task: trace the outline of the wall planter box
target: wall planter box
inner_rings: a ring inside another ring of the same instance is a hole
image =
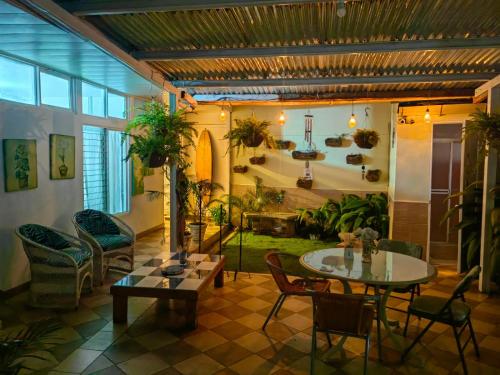
[[[365,129],[358,129],[353,135],[353,139],[357,146],[361,148],[367,149],[371,149],[377,145],[379,140],[379,136],[377,132],[373,130]]]
[[[265,155],[261,155],[263,156],[255,156],[250,158],[249,160],[252,165],[261,165],[265,163],[266,159]]]
[[[300,160],[314,160],[316,159],[318,155],[317,151],[293,151],[292,154],[293,159]]]
[[[288,150],[291,146],[291,141],[285,140],[277,140],[275,141],[276,147],[276,149],[283,150]]]
[[[365,177],[369,182],[375,182],[379,181],[381,174],[381,170],[379,169],[375,169],[377,170],[368,170]]]
[[[350,154],[346,156],[346,163],[348,164],[355,165],[359,165],[363,163],[363,155],[361,154]]]
[[[296,186],[299,188],[307,189],[311,189],[312,187],[313,180],[311,179],[302,178],[298,178],[297,183],[296,181]]]
[[[331,137],[325,139],[325,145],[329,147],[342,147],[344,137]]]
[[[239,173],[243,174],[248,172],[248,166],[244,165],[246,166],[240,165],[238,165],[233,167],[233,172],[235,173]]]

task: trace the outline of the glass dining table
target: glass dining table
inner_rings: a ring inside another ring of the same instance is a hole
[[[407,255],[380,250],[372,252],[371,263],[362,262],[362,248],[330,248],[309,252],[301,256],[300,262],[303,267],[311,272],[324,278],[339,280],[343,285],[344,293],[353,293],[349,282],[360,283],[374,286],[376,295],[380,295],[379,308],[379,317],[384,326],[388,336],[402,352],[403,348],[403,337],[394,334],[387,316],[386,307],[390,294],[395,288],[413,284],[425,283],[436,277],[437,271],[435,267],[424,261]],[[341,340],[340,347],[345,340]]]

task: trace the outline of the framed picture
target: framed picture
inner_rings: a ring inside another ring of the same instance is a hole
[[[132,196],[144,194],[144,167],[142,162],[137,155],[133,154],[131,159],[132,161]]]
[[[54,180],[67,179],[71,179],[75,178],[75,137],[71,136],[55,134],[50,134],[50,178]]]
[[[35,140],[13,139],[3,139],[4,170],[5,182],[5,192],[11,192],[38,188],[37,187],[37,161],[36,142]]]

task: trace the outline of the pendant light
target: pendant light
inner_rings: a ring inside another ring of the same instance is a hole
[[[348,123],[348,127],[351,128],[352,128],[356,127],[357,123],[354,112],[354,105],[352,100],[352,111],[351,117]]]
[[[221,111],[220,109],[219,117],[220,121],[225,121],[226,117],[226,112],[223,106],[221,106]]]
[[[426,123],[430,123],[431,121],[431,117],[430,112],[428,107],[427,107],[424,117],[425,124]]]
[[[286,119],[283,109],[280,113],[278,121],[279,125],[282,126],[285,124],[286,120]]]

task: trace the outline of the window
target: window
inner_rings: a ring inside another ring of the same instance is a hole
[[[0,98],[17,102],[36,105],[35,67],[34,66],[16,61],[2,56],[0,56]]]
[[[41,101],[42,104],[64,108],[71,109],[71,104],[70,97],[71,99],[70,88],[70,80],[62,77],[45,72],[40,72],[40,79]]]
[[[121,119],[126,119],[127,115],[127,101],[125,96],[120,95],[108,92],[108,116]]]
[[[82,111],[84,114],[102,117],[106,116],[105,115],[105,89],[82,81]]]
[[[130,178],[129,163],[124,161],[128,151],[128,141],[122,141],[123,136],[121,132],[93,126],[83,126],[83,174],[84,208],[99,210],[111,213],[129,212],[130,203],[129,184]]]

